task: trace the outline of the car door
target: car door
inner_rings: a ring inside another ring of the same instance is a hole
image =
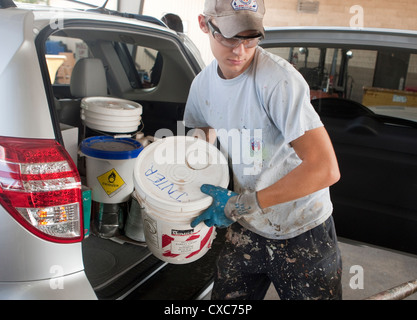
[[[396,32],[384,30],[364,30],[320,28],[272,28],[267,30],[265,39],[261,44],[265,49],[281,56],[290,62],[305,78],[310,87],[311,100],[330,136],[336,152],[341,172],[341,180],[330,189],[334,208],[334,215],[337,231],[340,236],[413,253],[417,253],[417,199],[415,195],[417,191],[417,124],[415,116],[417,110],[416,95],[414,91],[417,86],[415,65],[417,56],[416,32]],[[395,89],[392,82],[380,78],[390,73],[389,68],[396,65],[384,64],[385,71],[381,72],[381,57],[400,56],[407,60],[396,79]],[[398,107],[398,113],[393,112]]]

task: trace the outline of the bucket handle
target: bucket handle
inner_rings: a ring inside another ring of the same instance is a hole
[[[135,196],[135,198],[137,201],[141,209],[145,209],[145,207],[143,201],[139,196]]]

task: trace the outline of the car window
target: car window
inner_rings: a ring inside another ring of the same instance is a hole
[[[365,105],[375,112],[383,114],[407,118],[407,119],[417,121],[417,72],[417,54],[405,51],[346,49],[327,47],[277,47],[266,49],[288,60],[304,77],[310,86],[311,99],[327,97],[334,97],[350,99]]]
[[[133,89],[155,87],[159,82],[162,66],[162,56],[154,49],[137,45],[128,44],[121,42],[113,42],[113,45],[131,85]],[[91,58],[93,55],[86,42],[80,39],[68,37],[54,36],[50,36],[46,42],[46,58],[49,72],[52,84],[70,84],[71,75],[75,64],[80,58]]]
[[[86,43],[80,39],[56,36],[50,36],[46,42],[46,60],[52,84],[69,84],[70,82],[72,71],[75,64],[79,59],[91,57],[90,51]]]
[[[148,88],[155,87],[159,82],[161,74],[163,61],[162,60],[162,55],[156,50],[151,48],[138,45],[119,43],[115,43],[115,46],[121,48],[117,51],[122,62],[125,60],[124,67],[131,83],[132,88]],[[132,70],[131,65],[128,61],[134,64],[135,75],[131,75]]]

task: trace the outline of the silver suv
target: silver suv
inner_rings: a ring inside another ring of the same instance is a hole
[[[159,127],[178,132],[177,121],[181,119],[190,84],[203,65],[196,50],[186,36],[170,30],[158,20],[147,16],[131,15],[124,17],[121,13],[104,10],[98,12],[23,5],[16,6],[12,1],[0,1],[0,38],[2,42],[0,69],[0,91],[1,101],[0,134],[0,244],[0,299],[79,299],[118,298],[160,267],[161,263],[152,257],[146,247],[134,245],[126,246],[92,236],[84,239],[82,186],[83,172],[77,169],[79,162],[77,147],[86,134],[80,118],[80,103],[82,98],[89,96],[108,96],[140,101],[147,119],[143,121],[142,132],[151,137]],[[121,274],[129,277],[113,293],[104,292],[108,284],[114,284]],[[162,68],[155,67],[157,58],[163,61]]]

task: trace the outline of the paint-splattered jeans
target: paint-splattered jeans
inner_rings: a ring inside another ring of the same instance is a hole
[[[341,277],[342,273],[342,263],[334,226],[333,218],[331,216],[327,221],[297,237],[286,240],[271,240],[258,235],[244,228],[237,223],[232,224],[227,231],[225,244],[220,253],[217,265],[217,272],[212,293],[212,300],[234,299],[241,300],[245,299],[252,300],[263,299],[272,281],[280,298],[284,300],[329,299],[342,299],[342,293]]]

